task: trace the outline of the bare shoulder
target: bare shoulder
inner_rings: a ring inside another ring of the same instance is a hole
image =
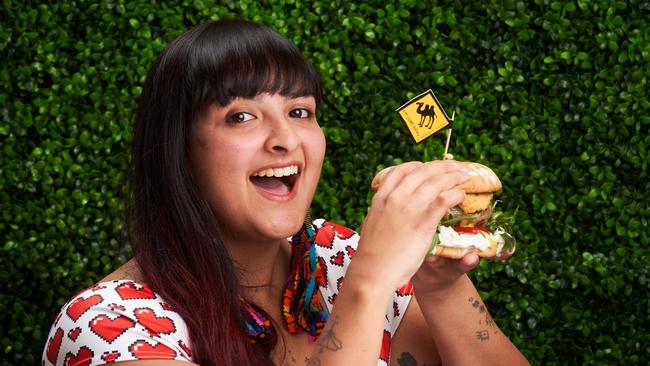
[[[432,366],[441,365],[441,361],[434,341],[428,328],[428,326],[415,297],[413,296],[401,322],[394,335],[391,342],[391,364],[399,366]]]
[[[116,280],[131,280],[137,282],[143,282],[145,281],[144,277],[141,272],[137,263],[134,258],[132,258],[120,267],[107,276],[98,282],[104,282]]]

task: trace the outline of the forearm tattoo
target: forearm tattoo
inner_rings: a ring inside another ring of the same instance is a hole
[[[481,316],[479,323],[480,328],[475,332],[475,336],[480,342],[489,341],[491,335],[495,335],[498,334],[498,328],[495,323],[488,311],[486,307],[479,298],[468,297],[468,301],[474,310],[479,312]]]
[[[316,344],[315,355],[309,359],[309,357],[305,359],[306,366],[320,366],[320,355],[326,351],[338,352],[342,348],[342,344],[341,340],[337,338],[335,333],[335,329],[338,324],[338,315],[335,318],[331,320],[332,323],[330,328],[326,330],[320,335]]]
[[[418,366],[418,362],[417,361],[411,353],[407,352],[406,352],[401,353],[401,354],[397,360],[399,366]],[[423,366],[426,366],[426,364],[423,364]]]

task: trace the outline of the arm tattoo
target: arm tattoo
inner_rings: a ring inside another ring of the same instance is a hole
[[[332,325],[328,330],[324,330],[322,334],[319,337],[316,345],[315,356],[310,358],[306,358],[305,361],[307,366],[320,366],[320,356],[323,352],[328,351],[336,352],[342,348],[342,344],[341,340],[337,338],[335,332],[335,328],[338,323],[338,315],[332,320]]]
[[[399,366],[416,366],[418,365],[417,361],[411,353],[407,352],[402,352],[397,361]],[[426,366],[426,363],[425,365],[422,366]]]
[[[483,317],[479,322],[479,324],[482,328],[487,326],[487,329],[481,329],[475,332],[476,338],[481,342],[490,340],[490,330],[494,334],[498,334],[498,328],[496,324],[487,310],[486,306],[482,302],[480,299],[476,299],[472,297],[468,297],[468,301],[474,309],[480,313]]]
[[[488,330],[484,329],[482,330],[476,331],[476,338],[481,341],[485,341],[489,340],[489,334]]]

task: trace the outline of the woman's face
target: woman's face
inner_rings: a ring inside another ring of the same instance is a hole
[[[298,231],[313,197],[319,178],[325,151],[325,138],[315,116],[316,103],[313,97],[285,97],[278,94],[261,94],[252,99],[237,98],[225,107],[211,106],[196,125],[190,144],[190,157],[194,176],[202,193],[209,203],[220,225],[221,230],[227,242],[235,243],[239,240],[284,239]]]

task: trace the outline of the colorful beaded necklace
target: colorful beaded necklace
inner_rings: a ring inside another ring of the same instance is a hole
[[[310,219],[306,219],[306,223],[299,232],[294,235],[291,240],[292,246],[290,264],[291,271],[284,291],[283,306],[283,314],[288,331],[292,334],[306,332],[311,343],[320,335],[329,315],[323,308],[319,300],[317,288],[319,283],[324,283],[324,269],[317,259],[314,243],[315,232]],[[272,338],[270,321],[265,313],[260,309],[243,300],[241,310],[250,339],[251,343],[267,344]]]

